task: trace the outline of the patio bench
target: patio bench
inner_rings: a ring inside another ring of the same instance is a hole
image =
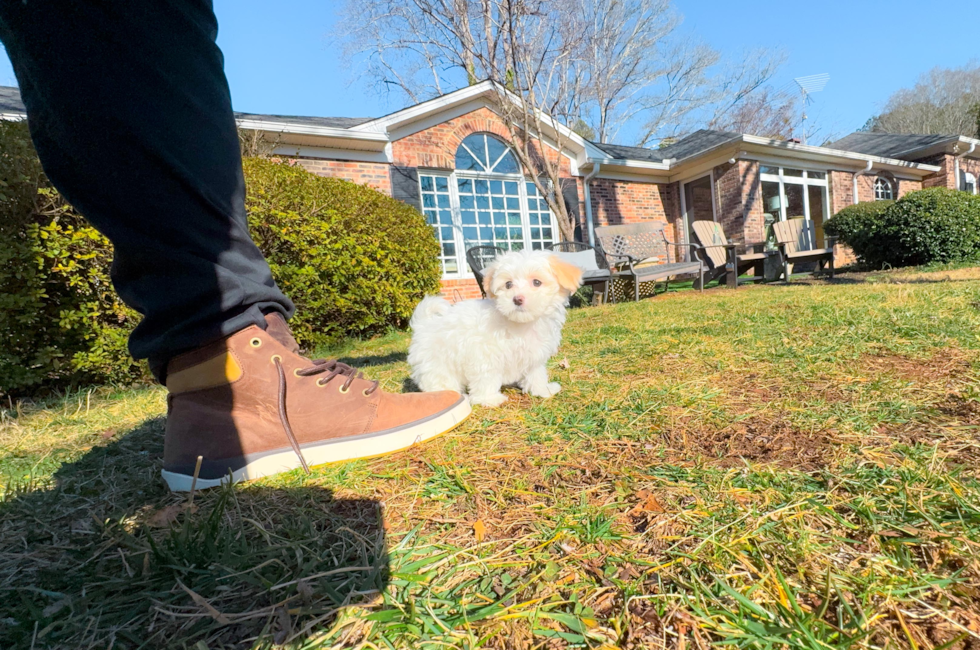
[[[563,260],[582,269],[583,273],[582,285],[593,286],[594,291],[601,285],[601,294],[603,304],[609,300],[609,290],[612,278],[612,274],[605,256],[599,249],[586,243],[573,241],[551,243],[546,247]]]
[[[784,279],[788,282],[794,265],[802,263],[817,262],[819,270],[823,270],[825,265],[829,265],[829,277],[834,278],[834,248],[837,238],[828,236],[825,241],[826,247],[817,248],[814,225],[811,220],[801,217],[776,222],[771,224],[781,259]]]
[[[670,278],[680,275],[697,274],[700,291],[703,291],[704,265],[696,253],[690,261],[669,262],[668,247],[674,247],[679,251],[690,247],[695,252],[701,247],[697,244],[681,244],[672,242],[667,239],[662,222],[595,227],[595,235],[608,261],[613,277],[633,278],[635,300],[639,301],[639,285],[643,282],[656,282],[661,280],[665,281],[665,292],[668,287]]]

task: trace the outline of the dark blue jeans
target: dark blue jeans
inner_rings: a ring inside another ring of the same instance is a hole
[[[26,105],[31,133],[42,164],[53,185],[114,244],[113,283],[121,298],[144,316],[129,342],[135,358],[148,358],[155,375],[161,379],[168,359],[256,323],[264,328],[263,314],[276,310],[289,318],[295,307],[276,285],[262,255],[249,236],[244,203],[245,192],[238,137],[221,53],[216,44],[217,24],[210,0],[0,0],[0,37],[8,52]]]

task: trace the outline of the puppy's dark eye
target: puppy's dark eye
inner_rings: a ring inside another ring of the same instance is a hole
[[[505,283],[505,288],[507,289],[511,289],[513,285],[513,282],[509,281]]]
[[[542,282],[538,279],[534,279],[533,281],[533,285],[536,287],[538,287],[542,286]]]

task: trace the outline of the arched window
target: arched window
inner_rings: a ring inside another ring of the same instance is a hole
[[[971,194],[977,194],[977,179],[975,175],[969,172],[962,172],[962,178],[961,189]]]
[[[505,144],[493,136],[482,133],[468,135],[458,147],[455,157],[455,166],[458,171],[464,171],[506,174],[519,174],[519,167],[513,154]]]
[[[876,201],[881,200],[892,200],[894,197],[894,192],[892,182],[888,179],[879,175],[875,180],[874,185],[874,196]]]
[[[434,228],[442,248],[441,258],[445,278],[467,277],[466,250],[477,245],[493,245],[509,250],[519,250],[524,248],[541,249],[556,240],[557,234],[546,199],[538,192],[535,183],[524,176],[514,153],[506,143],[488,133],[474,133],[463,139],[455,153],[455,172],[419,171],[420,195],[423,213]]]

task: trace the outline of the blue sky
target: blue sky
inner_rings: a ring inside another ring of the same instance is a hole
[[[787,61],[775,82],[778,87],[792,82],[792,77],[826,72],[832,76],[825,90],[816,96],[810,115],[821,128],[821,135],[843,135],[855,129],[879,109],[893,90],[911,85],[919,74],[935,66],[958,67],[980,56],[980,45],[951,22],[951,15],[910,1],[824,0],[820,3],[780,0],[748,1],[674,0],[684,19],[682,32],[695,35],[731,58],[758,47],[782,49]],[[248,112],[329,116],[373,116],[401,107],[351,76],[332,37],[341,0],[214,0],[219,22],[219,43],[225,53],[226,67],[236,110]],[[14,85],[15,79],[7,57],[0,51],[0,85]]]

